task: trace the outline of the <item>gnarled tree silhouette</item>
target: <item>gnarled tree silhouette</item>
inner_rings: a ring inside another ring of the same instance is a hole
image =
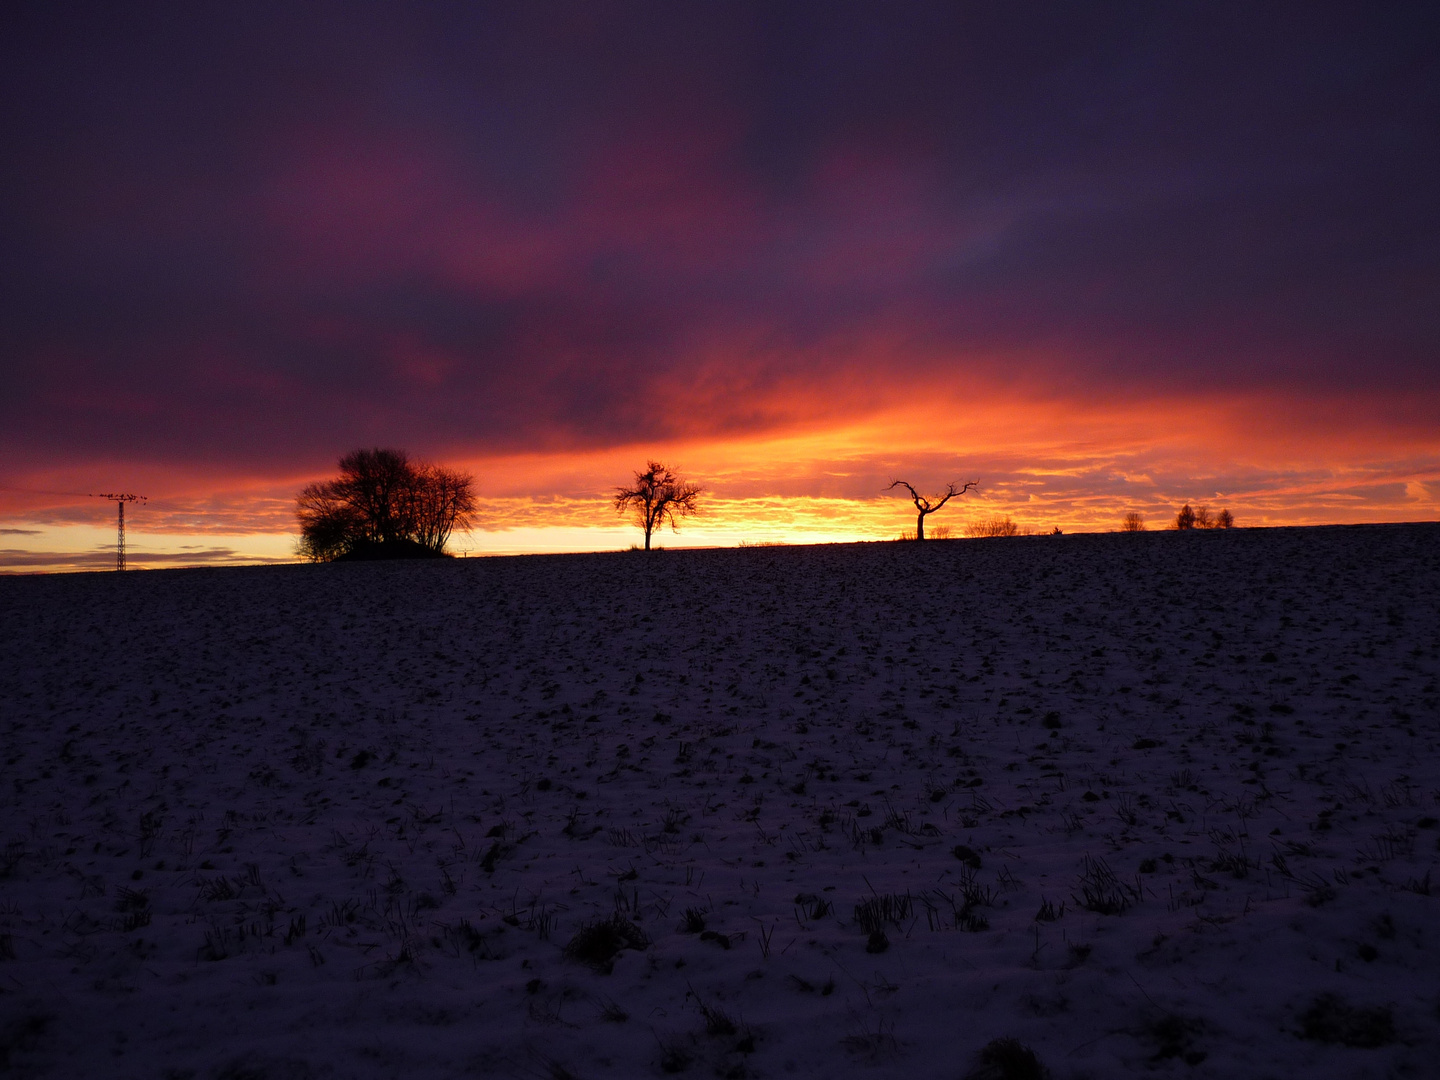
[[[299,554],[314,561],[332,561],[337,559],[441,557],[453,529],[468,527],[476,510],[471,477],[436,465],[412,462],[404,451],[378,448],[353,452],[340,459],[338,479],[309,484],[297,497],[297,512],[301,533]]]
[[[925,538],[924,525],[927,516],[940,510],[953,498],[978,486],[978,481],[970,481],[959,487],[955,482],[948,484],[945,492],[929,497],[920,495],[912,485],[902,480],[894,480],[886,490],[892,490],[898,486],[903,486],[909,493],[918,512],[915,539],[922,542]]]
[[[674,533],[679,531],[678,519],[699,513],[702,488],[684,479],[662,463],[647,460],[646,470],[635,472],[635,484],[630,487],[617,487],[614,496],[614,508],[621,513],[629,512],[635,524],[643,530],[645,551],[650,551],[652,535],[655,529],[668,523]]]

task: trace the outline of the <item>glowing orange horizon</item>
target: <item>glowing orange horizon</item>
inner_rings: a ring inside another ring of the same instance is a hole
[[[959,534],[977,518],[1003,515],[1032,530],[1101,531],[1115,529],[1125,513],[1136,510],[1161,527],[1183,502],[1229,508],[1243,525],[1292,525],[1440,518],[1440,436],[1380,422],[1337,424],[1335,403],[1284,401],[1285,424],[1272,421],[1279,404],[1261,397],[1160,399],[1104,405],[992,392],[963,401],[933,396],[918,406],[892,399],[770,431],[604,447],[501,454],[425,454],[474,472],[481,510],[473,533],[456,537],[455,549],[479,554],[610,549],[627,545],[634,531],[611,508],[609,494],[649,457],[664,459],[707,488],[706,512],[661,542],[678,547],[891,539],[914,525],[910,503],[883,490],[891,478],[905,478],[923,489],[978,478],[982,486],[930,520]],[[23,492],[4,493],[4,518],[37,526],[22,550],[64,552],[66,529],[81,529],[90,545],[104,545],[110,518],[89,501],[66,495],[114,476],[158,494],[131,525],[138,539],[157,538],[255,537],[255,562],[290,557],[295,492],[322,473],[213,478],[202,467],[112,464],[113,472],[76,468],[30,473]],[[231,539],[224,561],[247,561],[245,541]],[[196,562],[216,561],[199,544]]]

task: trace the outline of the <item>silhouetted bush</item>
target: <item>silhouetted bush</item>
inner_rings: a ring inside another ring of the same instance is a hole
[[[970,523],[964,528],[964,536],[972,538],[999,537],[1012,537],[1020,534],[1021,530],[1009,516],[998,516]]]
[[[298,553],[315,561],[442,557],[452,530],[470,525],[475,507],[471,477],[437,466],[412,462],[402,450],[378,449],[353,451],[339,461],[339,478],[309,485],[297,497],[297,513],[301,534]]]

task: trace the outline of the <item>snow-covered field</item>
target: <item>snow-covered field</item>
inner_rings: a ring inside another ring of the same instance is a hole
[[[1440,1057],[1440,757],[1440,525],[1418,525],[799,547],[0,579],[0,1068],[21,1076],[174,1078],[786,1076],[1008,1076],[980,1053],[993,1039],[1018,1038],[1057,1077],[1434,1077]]]

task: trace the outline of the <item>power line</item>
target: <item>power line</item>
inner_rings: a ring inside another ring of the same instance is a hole
[[[66,497],[88,497],[89,493],[69,491],[58,491],[43,489],[35,489],[0,486],[0,492],[7,493],[42,495]]]

